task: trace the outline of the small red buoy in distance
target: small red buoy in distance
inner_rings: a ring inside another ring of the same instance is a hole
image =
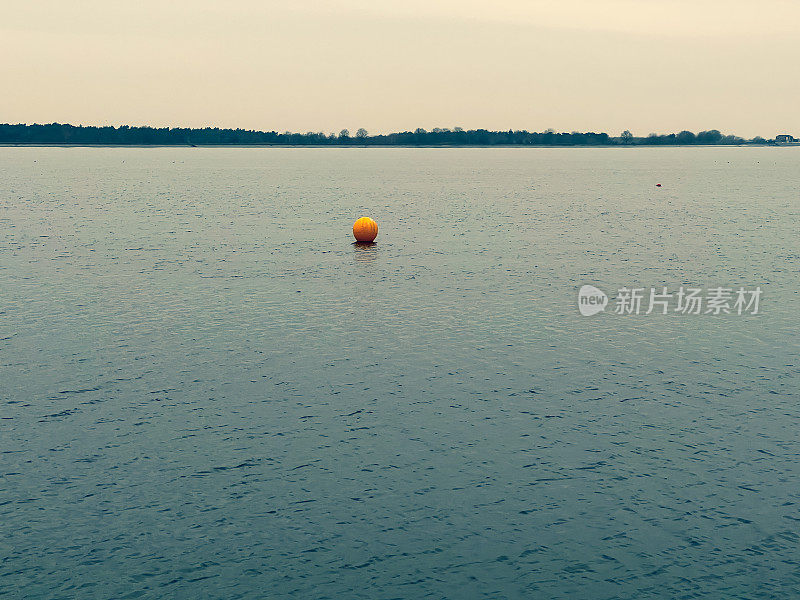
[[[378,234],[378,227],[376,222],[369,217],[361,217],[354,222],[353,229],[353,235],[358,242],[373,242]]]
[[[662,187],[662,184],[658,183],[657,182],[656,187]]]

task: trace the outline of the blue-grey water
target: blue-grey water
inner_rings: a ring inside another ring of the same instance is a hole
[[[800,377],[798,335],[800,264],[800,151],[790,148],[534,149],[182,149],[0,148],[0,596],[11,598],[97,598],[500,599],[788,598],[800,596]],[[619,287],[762,287],[760,314],[669,315],[579,315],[576,294],[584,282],[614,294]],[[376,246],[353,246],[350,225],[361,215],[373,216],[381,227]]]

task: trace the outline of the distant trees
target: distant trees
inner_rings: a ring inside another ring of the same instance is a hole
[[[551,129],[540,133],[523,130],[492,131],[484,129],[465,130],[460,127],[423,129],[370,136],[366,129],[360,128],[353,139],[345,128],[339,134],[316,132],[299,133],[234,129],[204,128],[199,129],[132,127],[125,125],[118,127],[75,126],[66,124],[52,123],[48,124],[0,124],[0,143],[9,144],[164,145],[351,145],[391,146],[404,145],[459,146],[599,146],[622,145],[731,144],[746,143],[742,137],[721,134],[718,130],[703,131],[697,134],[687,131],[662,135],[653,133],[644,138],[636,137],[627,129],[620,137],[613,138],[605,133],[586,132],[558,133]],[[762,137],[756,137],[747,143],[756,144],[773,144]]]
[[[733,145],[747,143],[745,139],[734,135],[723,135],[717,130],[702,131],[697,134],[687,130],[683,130],[677,134],[660,134],[652,133],[646,138],[635,139],[635,144],[650,145],[710,145],[714,144]],[[755,138],[748,143],[758,144],[771,143],[761,138]]]
[[[702,131],[697,134],[696,138],[698,143],[705,144],[715,144],[719,143],[722,139],[722,134],[717,130],[711,130],[709,131]]]

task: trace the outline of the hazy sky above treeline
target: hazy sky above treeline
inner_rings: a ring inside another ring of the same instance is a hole
[[[0,0],[0,122],[65,122],[88,125],[216,126],[299,132],[365,128],[374,133],[438,127],[609,132],[612,136],[627,128],[637,135],[711,128],[748,137],[786,132],[800,136],[800,0],[351,0],[26,0]]]

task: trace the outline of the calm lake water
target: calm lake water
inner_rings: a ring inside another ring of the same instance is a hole
[[[492,149],[182,149],[0,148],[0,596],[12,598],[587,599],[700,598],[786,598],[800,596],[800,377],[798,335],[800,263],[800,151],[792,148]],[[614,295],[619,287],[762,287],[760,314],[646,314],[580,316],[576,294],[585,282]],[[350,225],[361,215],[371,215],[381,226],[376,246],[353,246]]]

